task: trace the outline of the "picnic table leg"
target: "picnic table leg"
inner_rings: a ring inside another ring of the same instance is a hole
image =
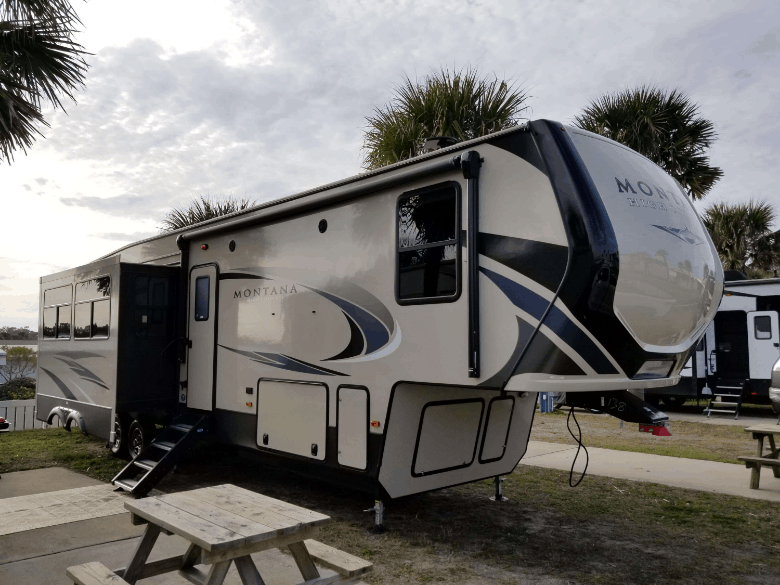
[[[759,435],[757,438],[757,456],[759,457],[763,457],[763,447],[764,435]]]
[[[150,523],[148,523],[143,535],[134,552],[129,563],[125,569],[123,577],[130,585],[134,585],[139,578],[141,572],[161,531],[160,527]]]
[[[219,562],[212,565],[205,581],[204,585],[222,585],[232,562],[233,559]]]
[[[200,547],[195,544],[190,544],[190,546],[182,557],[181,568],[185,568],[192,567],[198,561],[201,551]]]
[[[251,557],[247,555],[248,556],[240,557],[234,559],[241,581],[243,585],[265,585],[265,583],[261,577]]]
[[[287,545],[304,579],[309,580],[318,578],[320,575],[312,560],[304,543],[302,542],[298,542]]]
[[[773,435],[769,435],[768,438],[771,451],[769,456],[772,458],[777,459],[780,454],[777,449]],[[772,470],[775,478],[780,478],[780,468],[776,467],[773,467]]]
[[[760,463],[754,462],[751,470],[750,489],[758,490],[759,488],[760,473],[761,465]]]

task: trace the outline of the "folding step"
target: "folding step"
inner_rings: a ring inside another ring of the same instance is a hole
[[[142,452],[112,479],[113,484],[139,497],[147,494],[186,454],[191,447],[208,432],[210,415],[201,416],[196,419],[191,415],[183,415],[178,417],[145,447]]]
[[[739,411],[741,406],[744,381],[736,380],[728,380],[723,384],[716,384],[714,392],[705,411],[708,419],[712,413],[733,414],[736,420],[739,416]]]

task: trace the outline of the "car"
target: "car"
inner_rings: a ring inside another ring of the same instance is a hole
[[[780,359],[778,359],[773,366],[769,391],[769,397],[775,414],[780,415]]]
[[[9,431],[10,423],[9,423],[2,417],[0,417],[0,432],[5,432]]]

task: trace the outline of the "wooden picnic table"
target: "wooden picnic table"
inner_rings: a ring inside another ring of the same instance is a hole
[[[738,459],[745,462],[747,468],[752,468],[751,474],[750,489],[759,489],[760,471],[762,466],[767,466],[772,468],[774,477],[780,478],[780,450],[776,446],[774,436],[780,434],[780,426],[764,424],[765,425],[757,425],[745,428],[745,432],[750,432],[752,436],[757,442],[757,451],[756,456],[739,456]],[[769,444],[769,453],[764,453],[764,440],[767,439]]]
[[[313,540],[321,526],[331,520],[328,516],[229,484],[125,502],[125,506],[131,513],[131,522],[148,526],[125,568],[110,571],[97,562],[68,568],[68,575],[79,585],[135,583],[140,579],[175,571],[191,582],[201,585],[221,585],[231,564],[235,564],[243,585],[265,585],[250,554],[274,548],[288,547],[307,585],[320,585],[351,582],[372,568],[371,563]],[[160,533],[179,535],[191,544],[184,555],[148,562],[149,555]],[[314,560],[338,573],[329,577],[321,577],[314,564]],[[199,569],[194,565],[208,565],[208,573]]]

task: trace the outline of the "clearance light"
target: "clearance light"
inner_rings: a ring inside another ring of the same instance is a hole
[[[674,365],[674,360],[650,360],[643,364],[633,377],[633,379],[649,379],[664,378],[668,376],[670,371]]]
[[[252,407],[253,403],[251,402],[246,402],[246,406],[248,407]]]
[[[372,421],[370,422],[372,423],[370,423],[373,428],[377,428],[380,426],[380,422],[376,420]]]
[[[208,248],[208,244],[205,244],[201,245],[201,250],[207,250]]]

